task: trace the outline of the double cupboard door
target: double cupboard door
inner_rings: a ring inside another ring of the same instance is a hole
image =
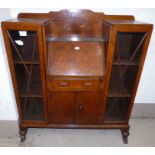
[[[98,122],[98,118],[100,101],[101,97],[100,96],[100,92],[96,91],[53,91],[49,93],[49,123],[52,124],[97,124]]]

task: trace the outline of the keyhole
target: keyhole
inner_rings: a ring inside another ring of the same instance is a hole
[[[81,105],[79,105],[79,112],[82,112],[83,110],[83,106]]]
[[[82,106],[80,104],[79,109],[82,109]]]

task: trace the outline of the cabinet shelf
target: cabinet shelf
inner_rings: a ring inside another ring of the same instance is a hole
[[[39,65],[39,62],[35,61],[37,62],[29,61],[13,61],[14,64],[32,64]]]
[[[103,38],[99,37],[69,37],[59,38],[51,37],[47,37],[46,41],[47,40],[49,42],[83,42],[81,41],[88,42],[104,42],[105,40]]]
[[[30,52],[23,51],[25,52],[21,53],[20,52],[22,59],[22,61],[20,57],[19,59],[19,56],[15,53],[14,52],[13,58],[13,62],[16,63],[16,62],[19,63],[23,63],[28,62],[26,63],[31,63],[35,62],[33,63],[39,64],[39,60],[37,52],[34,56],[34,60],[32,60],[32,55],[31,57],[32,53]]]
[[[20,94],[20,97],[24,98],[25,97],[29,97],[38,98],[42,98],[44,96],[37,94],[33,93],[35,94],[31,93],[26,93],[28,94]]]
[[[138,65],[138,61],[137,63],[135,60],[129,63],[129,61],[124,59],[123,61],[122,59],[120,63],[116,60],[114,58],[113,65],[121,65],[126,66],[124,65],[133,66]]]
[[[122,89],[120,93],[118,90],[111,90],[109,94],[108,93],[108,97],[131,97],[131,95],[129,91],[124,89],[123,91]]]

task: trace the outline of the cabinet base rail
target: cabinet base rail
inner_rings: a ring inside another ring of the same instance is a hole
[[[68,125],[64,124],[66,125],[59,124],[61,125],[57,124],[51,124],[47,126],[41,126],[39,127],[35,126],[23,127],[23,126],[21,127],[20,125],[19,130],[20,137],[21,139],[21,143],[25,141],[26,140],[26,136],[28,128],[52,128],[67,129],[120,129],[120,130],[122,134],[122,139],[124,143],[124,144],[128,144],[129,128],[130,128],[129,125]]]

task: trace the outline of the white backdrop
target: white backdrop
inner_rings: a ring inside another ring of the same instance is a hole
[[[10,75],[8,67],[7,60],[4,47],[1,31],[0,32],[0,63],[1,61],[0,68],[0,120],[16,120],[18,115],[17,115],[15,102],[14,95],[10,78]],[[155,33],[153,30],[153,34],[151,40],[151,41],[146,59],[140,83],[136,97],[135,102],[136,103],[150,103],[155,104],[155,68],[154,70],[155,64],[155,37]],[[128,14],[134,15],[137,20],[141,20],[142,21],[151,23],[155,25],[155,9],[126,9],[117,9],[111,8],[95,9],[87,8],[96,11],[103,12],[106,14],[123,14],[130,15]],[[54,10],[60,10],[60,8],[58,9],[29,9],[25,8],[19,9],[12,8],[14,9],[0,9],[0,21],[12,18],[16,18],[17,14],[20,12],[46,12]]]

